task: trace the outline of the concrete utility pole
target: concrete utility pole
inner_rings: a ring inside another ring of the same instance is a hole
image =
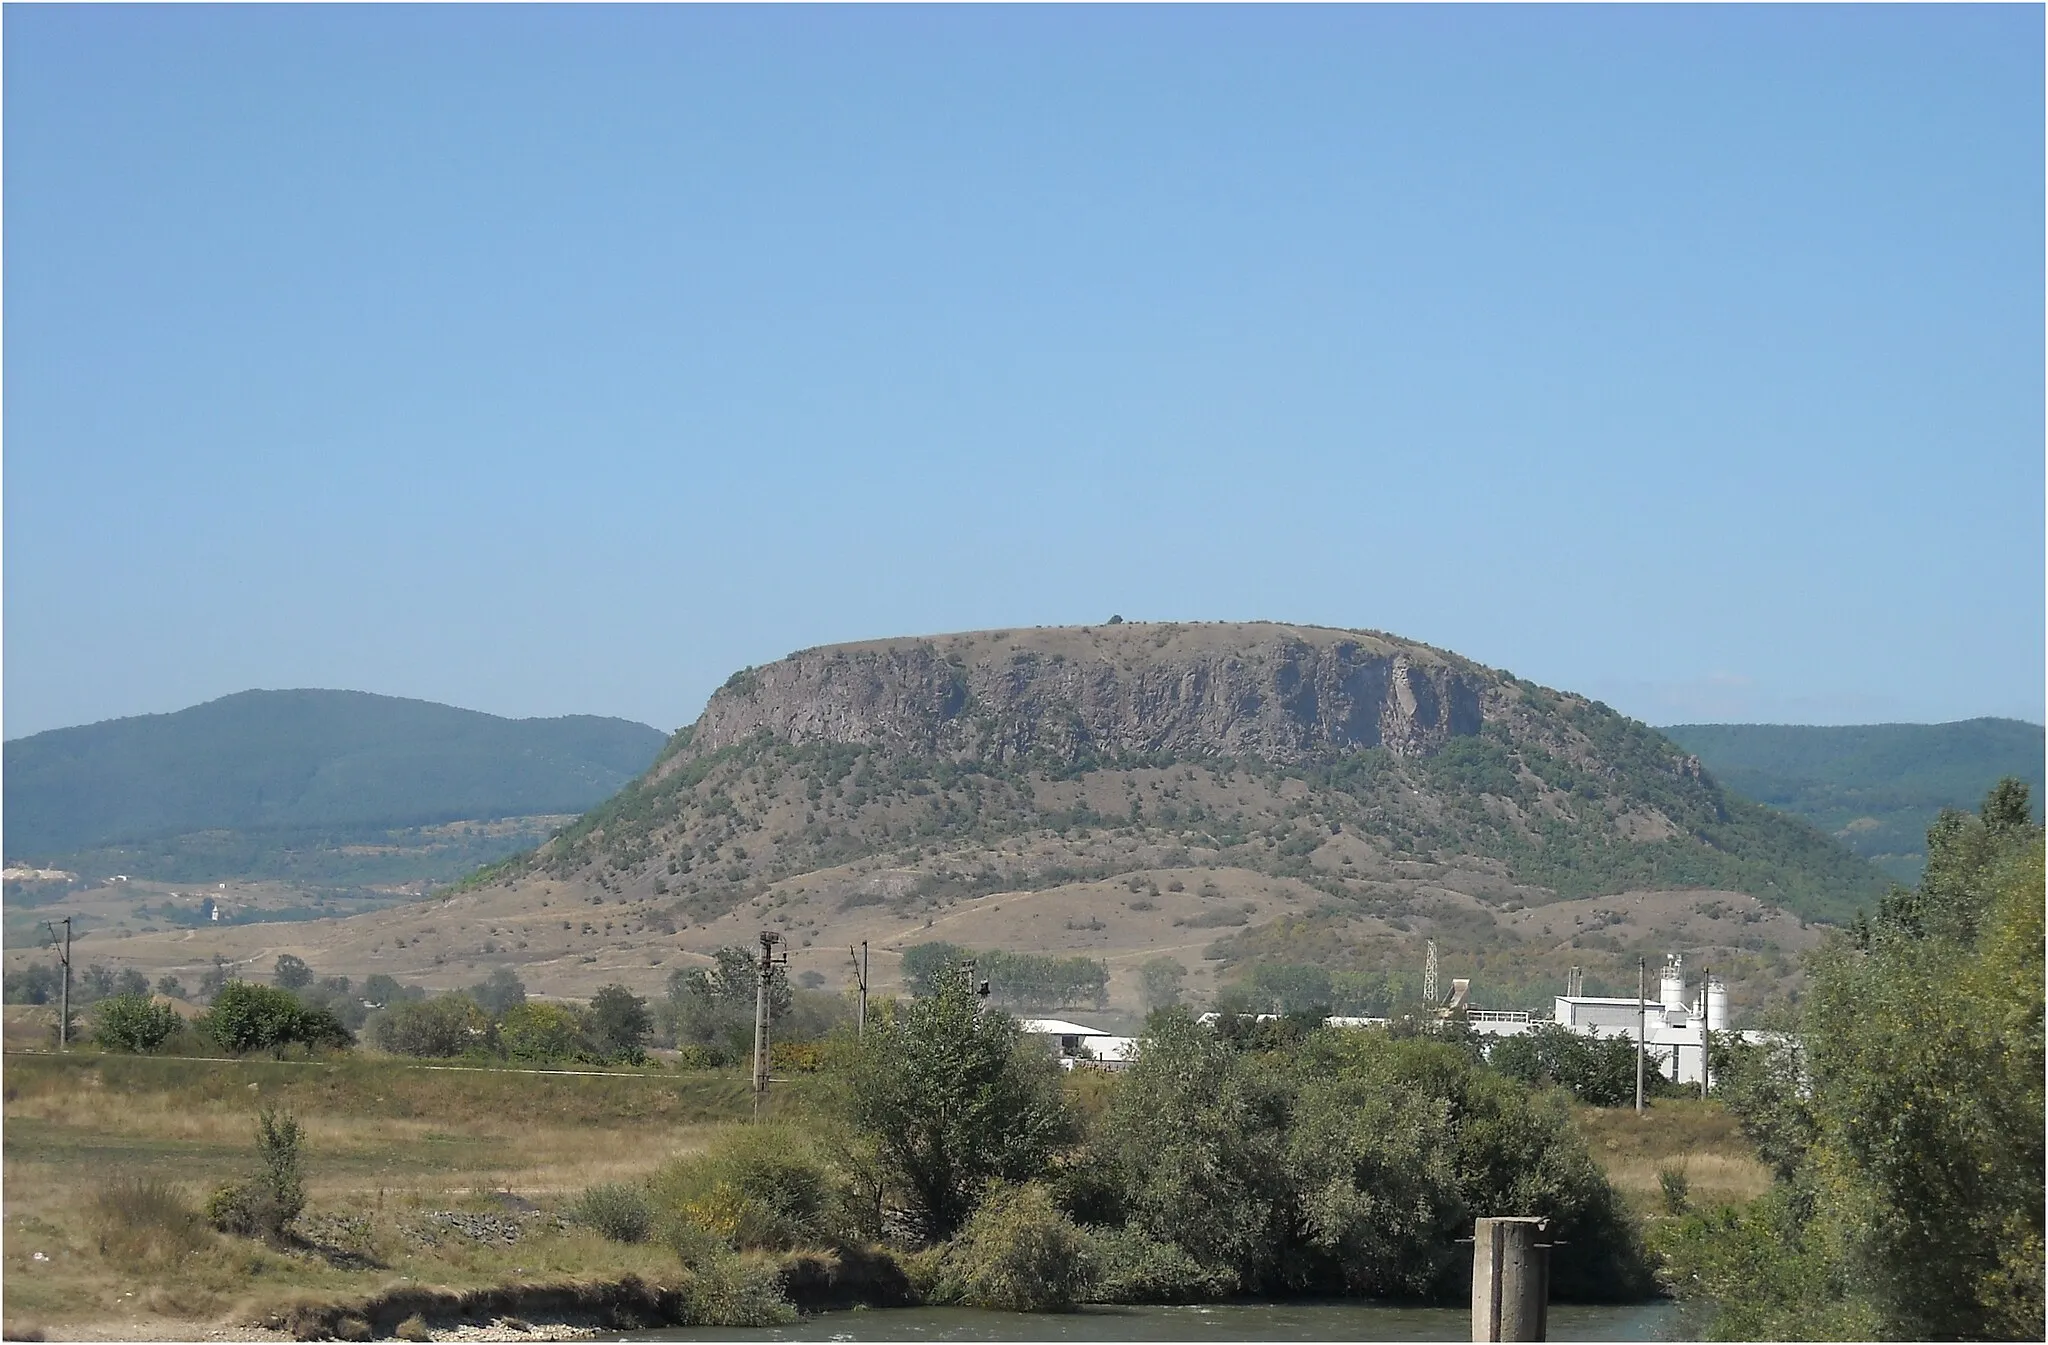
[[[68,1050],[68,1037],[70,1024],[69,1007],[69,996],[72,966],[71,946],[72,940],[72,917],[66,916],[57,921],[45,921],[45,927],[49,929],[53,946],[58,946],[62,977],[60,995],[60,1019],[59,1028],[60,1050]],[[60,922],[64,925],[64,931],[61,945],[57,945],[57,935],[55,924]]]
[[[868,958],[869,946],[867,941],[862,941],[858,953],[849,947],[849,954],[853,960],[858,989],[857,1010],[857,1036],[864,1039],[869,984],[868,969]]]
[[[1549,1222],[1544,1218],[1524,1217],[1479,1218],[1475,1224],[1471,1339],[1475,1342],[1523,1342],[1547,1340],[1547,1313],[1550,1243],[1543,1240]]]
[[[1703,1101],[1707,1098],[1710,1084],[1710,1056],[1707,1005],[1711,980],[1711,967],[1703,965],[1699,1002],[1702,1045],[1700,1096]]]
[[[783,937],[772,931],[760,932],[761,953],[757,971],[757,999],[755,1021],[754,1078],[753,1114],[757,1121],[770,1081],[769,1053],[770,1043],[770,991],[775,965],[788,963],[787,953],[777,959],[773,950]]]
[[[1639,956],[1638,1001],[1638,1046],[1636,1064],[1636,1111],[1639,1116],[1644,1112],[1646,1041],[1646,1011],[1644,1001],[1646,990],[1646,968],[1645,959]]]

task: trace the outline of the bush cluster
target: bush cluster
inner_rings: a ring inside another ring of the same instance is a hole
[[[179,1030],[182,1021],[168,1004],[157,1004],[145,994],[121,994],[100,1001],[94,1006],[92,1018],[93,1040],[104,1049],[134,1053],[152,1053],[164,1046]]]
[[[296,1045],[308,1047],[344,1047],[353,1043],[351,1035],[328,1009],[309,1006],[288,990],[231,980],[219,990],[208,1013],[197,1022],[200,1032],[224,1050],[237,1053]]]

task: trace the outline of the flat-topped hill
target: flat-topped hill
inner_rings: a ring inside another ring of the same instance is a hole
[[[1385,747],[1399,756],[1428,756],[1452,736],[1479,732],[1486,671],[1422,645],[1379,634],[1260,623],[1120,624],[1101,627],[1034,629],[867,642],[802,651],[767,667],[742,671],[713,696],[691,737],[696,754],[719,750],[763,732],[787,742],[851,744],[957,760],[1055,767],[1157,756],[1248,757],[1289,765],[1365,748]]]
[[[1604,706],[1388,633],[1265,624],[1123,624],[875,641],[813,649],[735,675],[646,772],[548,843],[401,913],[296,926],[288,949],[324,970],[460,985],[508,963],[539,993],[586,993],[615,980],[650,994],[696,956],[774,928],[787,936],[794,974],[844,982],[848,943],[871,943],[877,988],[892,986],[903,951],[925,941],[1090,959],[1105,968],[1111,1005],[1136,1011],[1143,964],[1163,957],[1181,967],[1189,994],[1291,968],[1336,977],[1349,1012],[1380,1011],[1418,990],[1425,938],[1437,939],[1447,975],[1471,976],[1482,1007],[1545,1005],[1576,965],[1594,990],[1633,987],[1636,958],[1678,951],[1728,977],[1739,1006],[1785,992],[1814,920],[1845,919],[1882,890],[1874,870],[1808,825],[1728,793],[1686,750]],[[195,957],[200,948],[151,935],[128,942],[153,960]],[[218,938],[228,956],[275,956],[241,931]]]

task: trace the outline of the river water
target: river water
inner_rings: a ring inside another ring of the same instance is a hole
[[[927,1341],[992,1342],[1336,1341],[1453,1342],[1472,1338],[1468,1308],[1409,1308],[1350,1303],[1259,1303],[1161,1307],[1092,1307],[1070,1314],[1014,1314],[950,1307],[817,1313],[785,1328],[680,1328],[633,1334],[620,1339],[663,1341],[831,1342]],[[1668,1339],[1677,1322],[1675,1308],[1668,1301],[1624,1306],[1552,1306],[1549,1311],[1549,1340],[1563,1342],[1650,1341]]]

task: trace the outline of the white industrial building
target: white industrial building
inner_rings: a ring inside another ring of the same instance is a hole
[[[1728,1032],[1728,1000],[1725,982],[1710,977],[1688,1000],[1681,955],[1668,956],[1661,972],[1657,999],[1640,1001],[1634,997],[1595,997],[1572,993],[1555,997],[1553,1021],[1579,1032],[1598,1037],[1623,1037],[1634,1042],[1640,1031],[1650,1051],[1662,1057],[1662,1072],[1675,1082],[1698,1084],[1705,1068],[1706,1034]],[[1576,977],[1570,989],[1578,989]]]
[[[1551,1021],[1587,1036],[1635,1041],[1641,1032],[1652,1060],[1666,1077],[1682,1084],[1698,1084],[1705,1069],[1707,1033],[1729,1034],[1726,983],[1710,976],[1688,994],[1681,955],[1666,957],[1655,998],[1585,996],[1575,968],[1565,994],[1555,997]],[[1081,1061],[1119,1070],[1130,1062],[1136,1040],[1060,1019],[1025,1019],[1019,1024],[1025,1032],[1048,1038],[1066,1069]],[[1476,1009],[1468,1006],[1469,980],[1454,980],[1446,1008],[1482,1038],[1520,1036],[1546,1021],[1529,1011]],[[1330,1027],[1353,1028],[1387,1025],[1386,1018],[1332,1017],[1323,1020]],[[1750,1041],[1769,1035],[1761,1033],[1732,1033]],[[1205,1012],[1199,1021],[1213,1023],[1219,1015]],[[1261,1014],[1259,1020],[1271,1020],[1277,1015]]]

